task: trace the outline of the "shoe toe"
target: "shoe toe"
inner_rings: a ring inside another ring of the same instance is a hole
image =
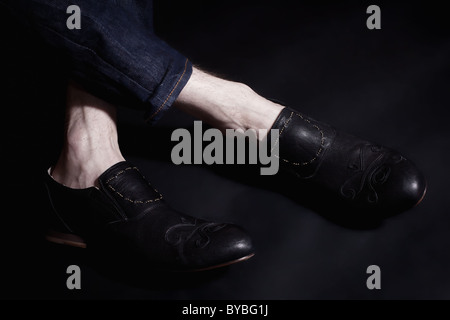
[[[224,224],[214,227],[210,230],[206,231],[204,235],[200,241],[195,241],[195,249],[189,251],[193,254],[189,258],[197,270],[210,269],[235,263],[250,258],[254,253],[254,248],[250,236],[241,228],[232,224]]]
[[[423,175],[411,161],[403,158],[403,161],[393,165],[390,171],[390,175],[385,184],[380,195],[383,199],[382,204],[383,207],[398,211],[403,211],[412,208],[422,201],[426,192],[426,181]]]
[[[228,225],[218,237],[216,240],[218,243],[217,247],[222,251],[223,256],[227,256],[229,260],[230,259],[238,259],[253,254],[254,248],[250,237],[244,230],[239,227],[235,225]]]

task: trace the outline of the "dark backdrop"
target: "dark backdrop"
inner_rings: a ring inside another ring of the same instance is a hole
[[[19,25],[1,14],[2,54],[2,155],[1,290],[1,298],[228,299],[450,299],[450,234],[450,217],[448,213],[449,144],[450,132],[448,121],[450,65],[450,33],[444,5],[439,2],[349,1],[259,1],[255,3],[198,1],[180,3],[165,0],[155,2],[156,28],[159,35],[201,67],[233,80],[245,82],[262,95],[276,99],[304,113],[349,132],[397,149],[416,162],[426,175],[428,182],[428,195],[420,206],[377,225],[360,227],[338,219],[345,212],[331,208],[326,215],[304,205],[300,193],[296,198],[279,192],[276,187],[254,176],[236,174],[241,168],[211,168],[204,166],[176,166],[170,163],[170,133],[175,127],[192,127],[192,118],[173,109],[154,129],[143,125],[141,112],[120,109],[119,131],[122,148],[126,157],[137,164],[173,207],[195,216],[234,222],[244,226],[253,237],[257,248],[256,256],[247,262],[223,270],[198,274],[165,274],[138,266],[127,260],[100,256],[94,253],[45,243],[41,235],[41,215],[47,208],[39,175],[56,160],[61,142],[64,102],[64,81],[48,68],[59,64],[57,57],[45,52],[37,41],[23,33]],[[82,290],[70,291],[66,288],[66,267],[72,264],[80,265],[82,273]],[[372,3],[381,7],[382,30],[368,30],[366,9]],[[367,267],[373,263],[381,267],[381,290],[366,289]]]

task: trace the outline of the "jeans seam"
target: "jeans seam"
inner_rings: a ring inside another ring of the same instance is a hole
[[[186,73],[189,59],[186,59],[184,69],[182,74],[181,75],[173,88],[164,101],[159,107],[151,116],[146,119],[146,122],[150,121],[152,119],[160,112],[172,95],[180,83]]]

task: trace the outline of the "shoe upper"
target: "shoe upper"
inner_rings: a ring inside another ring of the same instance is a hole
[[[45,179],[53,213],[50,218],[50,226],[60,232],[68,232],[84,237],[87,241],[111,246],[113,244],[123,247],[145,257],[150,262],[173,269],[201,269],[238,259],[252,254],[253,248],[250,237],[239,227],[233,224],[217,223],[191,217],[173,210],[164,201],[160,193],[154,189],[136,167],[126,161],[112,166],[99,177],[99,186],[85,189],[72,189],[59,184],[48,174]]]
[[[377,145],[345,133],[336,130],[332,127],[301,114],[294,110],[285,107],[272,127],[279,130],[279,150],[280,166],[298,177],[302,183],[313,185],[318,189],[334,195],[351,207],[391,211],[399,212],[411,208],[421,200],[426,190],[425,178],[413,163],[394,150]]]

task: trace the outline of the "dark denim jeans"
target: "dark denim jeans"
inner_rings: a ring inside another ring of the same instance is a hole
[[[175,100],[188,80],[192,72],[192,66],[189,60],[157,37],[153,30],[153,10],[152,0],[0,0],[0,10],[9,10],[14,17],[49,45],[49,50],[55,50],[64,57],[65,74],[71,79],[80,84],[90,93],[118,105],[146,110],[146,118],[149,123],[155,123]],[[72,14],[66,12],[69,5],[77,5],[81,10],[81,29],[69,29],[65,23]]]

